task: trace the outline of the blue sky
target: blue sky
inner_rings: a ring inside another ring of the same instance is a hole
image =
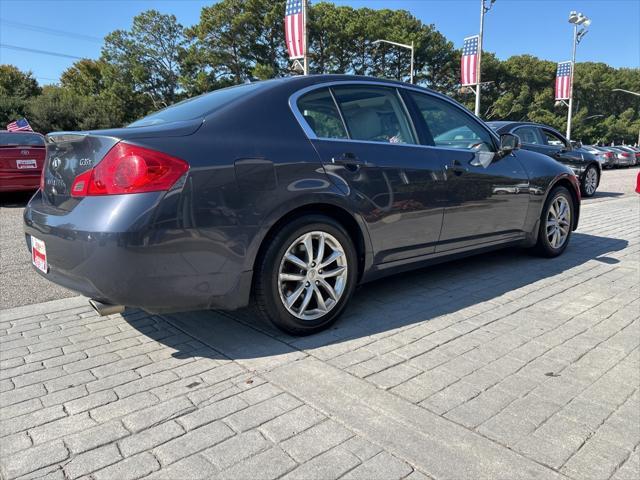
[[[571,29],[566,19],[570,10],[578,10],[592,18],[593,24],[578,50],[578,61],[596,61],[605,62],[613,66],[640,67],[640,0],[498,0],[486,18],[485,49],[495,52],[503,59],[515,54],[529,53],[553,61],[569,60],[571,48]],[[185,0],[0,0],[0,43],[50,51],[77,57],[98,58],[101,44],[97,39],[116,29],[129,28],[133,16],[142,11],[155,8],[165,13],[174,13],[183,25],[192,25],[198,21],[200,8],[215,1]],[[405,8],[427,24],[432,24],[460,48],[463,37],[477,33],[479,26],[479,0],[334,0],[335,4],[379,8]],[[13,64],[24,70],[31,70],[41,83],[57,82],[61,73],[73,63],[74,59],[0,48],[0,62]],[[27,29],[17,23],[74,33],[73,37],[52,34],[39,28]]]

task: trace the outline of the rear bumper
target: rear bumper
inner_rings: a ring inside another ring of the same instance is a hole
[[[41,172],[19,173],[6,172],[0,171],[0,192],[19,191],[34,191],[39,187]]]
[[[53,282],[102,302],[140,308],[155,313],[218,308],[232,310],[248,304],[252,273],[229,269],[224,266],[237,264],[225,257],[229,254],[193,229],[159,228],[154,225],[158,215],[156,208],[162,194],[152,193],[134,195],[86,198],[71,211],[65,212],[45,204],[39,191],[25,208],[24,219],[27,247],[31,250],[31,235],[45,242],[49,273],[37,272]]]

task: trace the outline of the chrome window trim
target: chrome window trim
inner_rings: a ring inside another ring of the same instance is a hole
[[[438,98],[447,102],[459,110],[470,118],[484,128],[495,141],[494,148],[499,145],[499,135],[477,118],[470,112],[445,95],[430,91],[417,87],[406,85],[399,85],[382,81],[366,80],[351,80],[321,82],[295,91],[289,98],[289,106],[293,114],[309,140],[321,140],[362,143],[380,145],[387,145],[387,143],[362,140],[346,139],[337,139],[329,137],[318,137],[305,120],[296,103],[300,97],[312,91],[324,88],[328,88],[331,93],[340,114],[341,114],[339,107],[331,91],[331,87],[335,86],[350,85],[358,85],[375,86],[398,89],[398,95],[400,89],[407,91],[413,91]],[[388,143],[388,145],[407,147],[434,148],[440,150],[471,151],[467,149],[458,149],[427,145],[417,144]],[[407,114],[413,126],[413,118],[407,109]],[[350,135],[347,128],[347,135]],[[415,138],[419,141],[418,137]]]

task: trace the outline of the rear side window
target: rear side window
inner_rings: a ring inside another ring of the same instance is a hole
[[[331,138],[344,139],[348,138],[345,128],[333,99],[328,89],[321,89],[309,93],[301,97],[297,102],[299,111],[301,112],[308,125],[319,138]]]
[[[262,88],[264,84],[258,83],[250,83],[221,89],[182,101],[162,110],[151,114],[128,125],[128,127],[138,127],[190,120],[204,117],[240,98],[256,91]]]
[[[463,111],[447,102],[433,96],[414,92],[409,92],[426,124],[427,129],[430,134],[434,146],[461,149],[472,149],[480,151],[494,151],[492,138],[488,131]]]
[[[528,144],[538,145],[543,143],[539,136],[536,128],[527,126],[525,127],[520,127],[516,129],[513,133],[519,136],[522,142]]]
[[[44,147],[45,143],[43,137],[39,135],[35,134],[25,133],[20,133],[0,132],[0,146],[29,146]]]
[[[346,123],[351,139],[376,142],[413,144],[417,143],[414,136],[410,121],[396,89],[384,87],[356,86],[333,87],[333,91]]]

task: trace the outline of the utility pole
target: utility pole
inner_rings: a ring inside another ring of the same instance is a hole
[[[575,69],[576,59],[577,36],[578,34],[578,25],[574,23],[573,40],[573,44],[571,66],[570,87],[568,107],[568,112],[567,125],[566,136],[568,140],[571,140],[572,117],[573,107],[573,89]]]
[[[486,6],[486,0],[481,0],[480,31],[479,31],[477,63],[477,77],[475,107],[475,114],[478,118],[480,115],[481,93],[481,62],[483,45],[484,23],[484,16],[493,6],[496,0],[490,0],[489,6]]]
[[[569,23],[573,24],[573,41],[571,67],[570,86],[570,92],[568,106],[567,128],[566,135],[567,139],[571,141],[572,114],[573,110],[573,90],[575,73],[576,59],[576,52],[577,46],[586,34],[591,23],[590,19],[581,13],[575,11],[571,11],[568,19]],[[578,29],[579,25],[582,28]]]
[[[481,0],[481,6],[480,25],[478,45],[477,75],[476,95],[475,104],[475,114],[478,118],[480,116],[481,88],[481,68],[482,46],[483,42],[484,20],[484,16],[486,12],[485,0]]]
[[[308,26],[307,22],[308,18],[307,14],[308,6],[308,0],[303,0],[303,10],[304,32],[304,49],[303,70],[303,74],[308,76],[309,72],[308,49]]]

